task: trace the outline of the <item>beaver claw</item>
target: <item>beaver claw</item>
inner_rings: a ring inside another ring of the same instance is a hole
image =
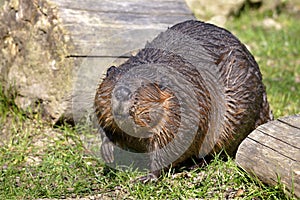
[[[147,183],[151,182],[155,182],[159,179],[158,178],[155,174],[151,173],[148,174],[144,176],[142,176],[134,180],[133,183],[139,182],[144,184]]]
[[[114,147],[112,142],[106,137],[105,138],[104,136],[103,141],[101,145],[101,153],[102,159],[103,159],[105,163],[113,163],[114,161]]]

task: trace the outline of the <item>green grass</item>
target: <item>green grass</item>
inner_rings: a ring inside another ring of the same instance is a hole
[[[280,185],[273,187],[269,187],[250,177],[235,165],[234,160],[223,161],[217,156],[208,166],[191,170],[185,170],[179,173],[166,172],[161,181],[147,184],[131,183],[141,173],[128,171],[127,172],[107,170],[103,164],[89,153],[83,146],[79,137],[77,128],[66,125],[54,128],[40,119],[38,114],[29,114],[28,118],[14,104],[12,98],[8,98],[0,89],[0,128],[1,132],[0,151],[0,199],[25,199],[78,197],[94,195],[100,198],[107,198],[118,199],[122,198],[135,199],[220,199],[237,197],[245,199],[290,199],[283,193],[284,187]],[[259,23],[270,14],[259,14],[250,10],[239,17],[231,20],[227,23],[227,28],[236,34],[241,41],[247,44],[260,66],[268,94],[269,101],[276,117],[300,113],[299,103],[300,79],[300,43],[299,36],[300,30],[299,19],[284,13],[274,19],[283,26],[281,30],[263,28]]]
[[[238,168],[232,160],[225,162],[220,159],[216,156],[213,162],[209,165],[205,167],[179,173],[174,173],[171,171],[163,176],[162,180],[154,183],[144,184],[131,182],[142,173],[128,171],[126,172],[105,170],[104,165],[87,153],[74,129],[66,126],[53,131],[47,124],[42,124],[34,120],[35,121],[25,119],[17,121],[12,128],[13,135],[8,143],[0,148],[1,159],[0,162],[0,199],[33,199],[38,197],[57,198],[85,196],[96,194],[100,194],[104,197],[119,198],[129,197],[136,199],[156,199],[167,198],[171,199],[206,198],[217,198],[234,197],[237,191],[241,191],[241,197],[248,199],[255,197],[281,199],[286,198],[279,187],[270,188],[265,186],[249,176]]]

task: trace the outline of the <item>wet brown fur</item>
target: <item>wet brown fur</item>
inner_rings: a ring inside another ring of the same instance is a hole
[[[150,127],[153,134],[150,138],[136,138],[126,134],[120,129],[114,120],[111,106],[112,92],[115,85],[122,75],[132,68],[145,63],[165,63],[177,70],[185,77],[197,88],[196,94],[199,108],[196,108],[200,116],[199,121],[198,131],[193,142],[187,151],[177,160],[173,163],[173,166],[193,156],[197,156],[204,139],[210,126],[214,126],[220,122],[212,121],[212,107],[211,100],[216,97],[212,96],[207,88],[202,75],[194,68],[186,60],[179,56],[156,49],[147,48],[142,50],[107,76],[99,86],[96,93],[95,102],[96,113],[99,124],[113,143],[140,152],[150,152],[163,147],[175,137],[178,128],[180,124],[181,117],[179,101],[174,94],[177,91],[172,91],[168,88],[163,88],[159,87],[159,83],[147,83],[136,91],[129,111],[130,115],[136,124],[142,127]],[[262,78],[258,66],[253,57],[246,48],[235,37],[225,30],[220,30],[212,25],[194,21],[188,21],[170,28],[190,35],[199,41],[210,55],[206,62],[211,62],[215,65],[218,72],[218,80],[222,85],[222,91],[224,98],[224,106],[221,100],[220,102],[225,110],[220,139],[215,144],[211,144],[214,149],[209,153],[218,152],[223,148],[231,155],[233,155],[241,141],[254,129],[258,126],[272,119],[272,115],[268,104],[264,87],[262,83]],[[214,34],[223,34],[220,39],[214,40]],[[151,113],[158,113],[158,116],[154,117],[158,121],[153,121],[153,117],[150,117]],[[213,33],[205,33],[211,29]],[[155,126],[149,126],[150,123],[155,124]],[[221,32],[213,32],[217,30]]]

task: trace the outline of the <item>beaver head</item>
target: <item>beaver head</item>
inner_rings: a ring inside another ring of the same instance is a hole
[[[127,138],[121,146],[126,146],[138,150],[148,151],[158,145],[160,149],[173,139],[178,127],[180,123],[180,107],[178,99],[170,89],[158,83],[151,83],[144,80],[139,80],[139,85],[136,89],[132,89],[129,85],[122,85],[116,84],[124,72],[113,66],[108,69],[106,77],[100,85],[98,89],[95,101],[96,113],[99,125],[103,127],[107,135],[111,134],[115,137],[125,137]],[[126,142],[130,139],[139,138],[139,145]]]

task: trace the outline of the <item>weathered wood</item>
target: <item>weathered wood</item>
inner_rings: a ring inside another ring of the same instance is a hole
[[[19,91],[17,105],[24,109],[41,104],[44,116],[49,116],[53,123],[62,118],[72,119],[72,115],[75,119],[92,112],[93,99],[97,85],[108,67],[125,61],[127,56],[143,48],[147,41],[151,41],[156,35],[165,30],[170,26],[188,19],[194,19],[184,0],[78,0],[74,1],[68,0],[41,0],[37,1],[27,0],[18,0],[10,1],[6,0],[0,15],[0,72],[0,81],[6,85],[14,84]],[[118,59],[119,55],[124,57]],[[66,72],[76,72],[71,74]]]
[[[81,59],[79,69],[78,69],[76,86],[74,88],[73,97],[73,110],[75,121],[80,120],[90,113],[92,113],[93,98],[97,86],[107,68],[113,65],[118,65],[126,60],[126,58],[115,59],[121,56],[127,56],[135,52],[144,47],[148,40],[150,41],[161,32],[166,30],[170,26],[188,19],[194,19],[194,17],[188,8],[184,0],[156,0],[152,1],[142,0],[100,0],[79,1],[63,0],[51,0],[58,6],[59,14],[64,26],[68,31],[75,47],[70,53],[70,58],[75,57]],[[80,111],[75,109],[80,107]]]
[[[247,137],[240,145],[236,155],[236,163],[246,171],[258,177],[262,181],[268,184],[276,185],[280,179],[280,182],[286,186],[289,192],[300,198],[300,115],[296,115],[275,120],[260,126]]]
[[[150,40],[160,32],[164,30],[169,26],[185,20],[194,18],[191,12],[186,5],[184,0],[156,0],[152,1],[140,0],[100,0],[102,1],[94,0],[85,1],[81,0],[77,1],[52,0],[52,2],[58,6],[60,18],[63,20],[63,24],[70,33],[75,45],[75,49],[70,53],[73,55],[85,55],[89,54],[91,50],[97,49],[98,51],[92,53],[99,56],[118,56],[122,53],[137,47],[143,47],[146,42]],[[99,48],[99,46],[106,48]]]

